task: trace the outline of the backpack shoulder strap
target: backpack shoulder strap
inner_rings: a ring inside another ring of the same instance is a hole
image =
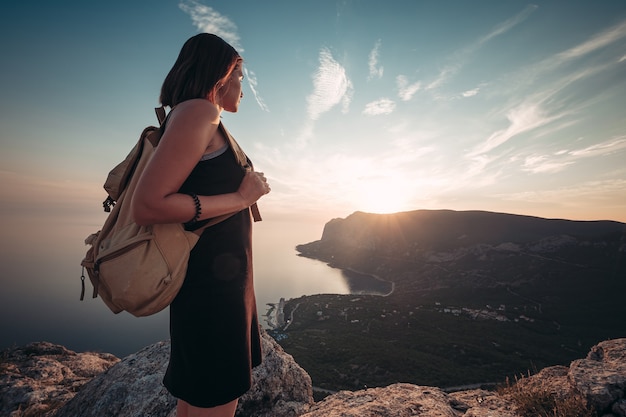
[[[155,111],[159,124],[162,125],[164,124],[166,118],[166,114],[164,106],[160,106],[160,107],[155,108]]]
[[[235,155],[238,162],[246,171],[251,171],[254,169],[250,161],[246,155],[232,135],[228,131],[220,121],[219,127],[222,131],[228,142],[230,147]],[[251,213],[255,222],[263,220],[262,219],[256,202],[250,207]]]
[[[225,127],[221,121],[218,126],[220,130],[221,130],[234,154],[239,164],[247,170],[252,169],[248,157],[242,149],[234,138]]]
[[[146,139],[150,142],[153,147],[157,146],[160,140],[165,123],[167,119],[165,108],[162,106],[154,109],[161,128],[153,126],[149,126],[144,129],[137,143],[123,161],[121,162],[110,171],[105,182],[104,187],[108,194],[107,198],[103,203],[104,212],[110,212],[112,208],[120,197],[134,172],[137,163],[143,151],[143,147]]]
[[[220,122],[219,127],[226,138],[230,147],[233,151],[238,162],[245,170],[252,170],[253,168],[247,156],[234,138],[227,130],[224,125]],[[163,105],[154,109],[160,125],[159,129],[153,127],[153,131],[149,132],[144,131],[144,134],[149,134],[148,138],[153,146],[157,146],[168,119],[172,113],[173,107],[167,114]],[[198,234],[204,229],[214,225],[231,217],[234,213],[230,213],[212,219],[194,232]],[[250,208],[254,221],[261,221],[262,219],[256,202]]]

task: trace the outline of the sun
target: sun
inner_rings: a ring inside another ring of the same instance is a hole
[[[358,187],[356,188],[353,202],[359,211],[382,214],[393,213],[410,210],[410,191],[411,187],[403,180],[387,177],[377,179],[371,179],[364,181],[360,181]]]
[[[319,189],[324,193],[323,201],[337,206],[332,208],[380,214],[387,214],[415,210],[415,203],[423,198],[419,193],[424,184],[423,180],[416,178],[402,168],[402,160],[384,161],[361,157],[340,155],[331,157],[327,160],[328,164],[323,165],[324,171],[317,171],[318,175],[313,176],[314,181],[309,181],[317,188],[310,193],[315,196]]]

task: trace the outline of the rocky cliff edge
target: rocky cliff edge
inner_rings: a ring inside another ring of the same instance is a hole
[[[169,352],[169,341],[154,344],[121,360],[109,354],[72,352],[64,347],[42,342],[5,350],[0,357],[0,416],[20,417],[35,416],[58,417],[129,416],[175,417],[175,401],[160,384]],[[422,416],[477,417],[522,417],[512,400],[511,393],[502,391],[473,390],[446,392],[439,388],[400,383],[384,387],[334,393],[318,403],[313,402],[311,378],[269,335],[263,333],[264,364],[253,371],[253,388],[240,401],[236,416],[279,417],[385,417]],[[604,341],[593,347],[586,358],[573,361],[570,365],[545,368],[535,375],[523,377],[517,384],[537,389],[559,398],[580,397],[601,416],[626,417],[626,338]]]

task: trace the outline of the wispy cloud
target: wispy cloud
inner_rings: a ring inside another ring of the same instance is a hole
[[[257,81],[256,74],[251,70],[247,69],[247,67],[244,67],[244,72],[247,80],[253,95],[257,103],[262,110],[269,112],[269,108],[268,107],[257,91],[258,79]]]
[[[574,157],[590,157],[594,156],[607,155],[626,150],[626,136],[621,136],[599,143],[577,150],[569,151],[568,154]]]
[[[369,71],[368,80],[376,78],[382,78],[384,70],[384,67],[381,65],[379,65],[379,54],[381,46],[381,40],[379,39],[375,44],[372,50],[370,51],[368,65],[369,63]]]
[[[373,116],[380,115],[389,114],[393,112],[396,106],[395,102],[387,98],[383,98],[366,104],[364,111],[363,109],[363,114]]]
[[[607,218],[618,216],[626,201],[626,195],[623,191],[626,187],[626,179],[608,179],[587,181],[552,189],[536,190],[496,195],[500,199],[526,203],[543,204],[549,204],[559,206],[556,211],[563,217],[571,218],[575,217],[564,213],[577,211],[582,214],[595,213],[599,212],[608,213]]]
[[[322,48],[319,55],[319,66],[313,78],[313,83],[314,91],[307,97],[308,111],[308,115],[311,120],[317,120],[320,115],[328,111],[338,104],[343,103],[343,112],[347,112],[352,98],[353,88],[351,80],[347,76],[345,68],[334,59],[330,51],[326,48]]]
[[[184,0],[179,3],[179,8],[190,16],[193,24],[200,32],[207,33],[212,33],[219,36],[231,45],[240,53],[244,51],[238,31],[237,26],[232,20],[210,7],[202,4],[195,0]],[[258,91],[258,81],[254,72],[244,67],[247,82],[254,97],[260,108],[265,111],[270,111]]]
[[[496,131],[484,142],[476,147],[470,154],[470,156],[486,153],[505,143],[512,138],[518,135],[548,124],[564,116],[564,113],[548,114],[546,110],[543,108],[541,99],[537,100],[530,99],[507,111],[506,116],[509,122],[509,127]]]
[[[513,17],[499,24],[490,32],[476,41],[455,53],[450,63],[443,67],[437,77],[426,86],[426,90],[430,90],[435,89],[446,83],[449,79],[457,74],[464,65],[467,59],[490,40],[507,32],[524,21],[539,7],[535,5],[529,5],[524,10]]]
[[[567,76],[560,75],[560,84],[568,84],[574,81],[593,75],[622,62],[625,58],[622,47],[614,48],[613,53],[608,53],[604,61],[598,60],[593,65],[589,64],[578,67],[573,71],[567,65],[576,60],[590,55],[602,49],[607,49],[614,44],[623,45],[616,43],[626,37],[626,20],[614,26],[594,35],[585,41],[564,51],[555,54],[541,61],[524,68],[515,75],[516,79],[508,82],[518,88],[523,88],[532,84],[542,77],[552,74],[556,71],[564,68],[572,72]]]
[[[581,57],[597,50],[605,47],[625,37],[626,37],[626,21],[619,24],[604,31],[594,36],[589,40],[556,55],[556,60],[558,63]]]
[[[410,84],[406,76],[402,75],[398,75],[396,78],[396,83],[398,90],[398,94],[401,100],[406,101],[411,100],[415,93],[420,90],[421,86],[421,82],[419,81]]]
[[[551,154],[539,154],[535,153],[524,158],[522,170],[531,173],[554,173],[559,172],[583,159],[607,156],[617,153],[626,151],[626,136],[620,136],[598,143],[583,148],[571,150],[561,150]]]
[[[537,5],[530,4],[522,11],[513,17],[499,24],[489,33],[483,37],[478,41],[473,49],[475,49],[480,46],[492,39],[507,32],[513,28],[527,19],[538,7]]]
[[[449,64],[444,67],[436,78],[425,87],[426,90],[432,90],[437,88],[444,84],[451,77],[457,73],[460,69],[461,65],[457,63],[453,64]]]
[[[499,174],[498,172],[487,174],[487,167],[498,158],[494,156],[482,154],[483,155],[475,155],[468,159],[468,164],[458,164],[457,168],[461,168],[465,172],[457,178],[463,178],[463,181],[456,181],[449,184],[449,188],[454,189],[481,187],[495,183]]]
[[[561,171],[574,162],[565,160],[557,161],[545,155],[532,155],[525,158],[522,170],[533,173],[555,173]]]
[[[480,89],[481,88],[473,88],[475,89],[468,90],[462,93],[461,95],[464,97],[472,97],[478,94]]]
[[[508,84],[517,86],[517,94],[525,95],[520,102],[515,103],[515,92],[510,90],[508,94],[512,96],[512,104],[500,110],[509,123],[508,127],[495,131],[482,143],[475,147],[469,156],[490,152],[518,135],[542,128],[546,128],[554,122],[565,117],[583,113],[586,107],[593,104],[594,100],[588,97],[576,103],[568,103],[568,94],[563,94],[568,88],[602,72],[615,65],[616,61],[612,57],[603,62],[574,67],[563,65],[575,59],[583,57],[608,46],[626,37],[626,21],[616,26],[593,36],[582,43],[521,70],[517,75],[518,80],[507,80]],[[570,164],[543,164],[537,165],[532,163],[526,167],[535,172],[555,172]],[[521,89],[532,86],[536,88],[535,92],[529,95],[527,91]],[[562,122],[562,127],[572,126],[572,122]],[[566,68],[557,75],[557,69]]]
[[[240,37],[238,33],[236,24],[226,16],[221,14],[212,8],[202,4],[194,0],[185,0],[179,3],[179,8],[190,16],[194,25],[200,32],[211,33],[218,35],[240,52],[244,50],[240,42]]]
[[[341,104],[343,113],[347,113],[351,102],[354,90],[352,83],[347,74],[345,68],[334,59],[331,52],[328,48],[322,47],[319,53],[319,65],[313,76],[313,91],[306,97],[308,118],[301,124],[299,133],[295,137],[295,141],[289,144],[297,149],[304,147],[313,136],[316,121],[323,114],[329,111],[337,105]]]

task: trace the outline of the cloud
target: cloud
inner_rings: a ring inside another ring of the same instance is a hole
[[[450,78],[454,75],[460,70],[461,66],[460,64],[452,65],[454,64],[449,64],[442,69],[436,79],[428,84],[426,87],[426,90],[431,90],[439,87],[445,83]]]
[[[563,65],[572,60],[583,57],[602,48],[606,48],[626,36],[626,21],[609,29],[592,36],[587,40],[575,46],[521,70],[516,76],[519,79],[506,81],[508,85],[515,85],[517,89],[542,82],[541,77],[553,80],[545,85],[539,87],[536,93],[529,97],[522,91],[527,97],[520,103],[508,108],[504,107],[504,115],[509,122],[509,126],[493,133],[481,144],[475,147],[470,156],[491,151],[516,136],[539,128],[543,128],[555,121],[576,114],[584,114],[588,106],[596,103],[593,99],[586,96],[584,100],[576,102],[571,102],[572,94],[565,94],[566,89],[616,65],[614,56],[592,66],[582,66],[570,67]],[[570,164],[552,164],[529,165],[525,168],[533,172],[555,172]],[[560,127],[562,128],[570,126],[576,122],[564,121]],[[556,73],[560,67],[564,67],[568,72]],[[515,99],[513,92],[507,92],[506,94]],[[595,148],[586,151],[600,151]],[[619,54],[624,53],[618,49]]]
[[[558,202],[564,205],[573,205],[573,203],[585,212],[594,212],[598,211],[598,204],[603,205],[605,209],[611,206],[621,209],[626,201],[626,194],[622,193],[626,186],[626,180],[618,178],[614,179],[596,180],[577,183],[559,188],[542,190],[537,190],[504,194],[498,194],[499,198],[516,201],[539,203],[554,202]]]
[[[622,151],[626,149],[626,136],[621,136],[604,142],[595,144],[582,149],[571,151],[568,154],[574,157],[587,157],[594,156],[607,155]]]
[[[581,57],[611,44],[625,37],[626,37],[626,21],[621,23],[598,34],[585,42],[556,55],[557,62],[562,62]]]
[[[531,13],[535,11],[538,6],[534,5],[529,5],[522,11],[513,17],[499,24],[490,32],[478,40],[457,52],[453,57],[451,63],[443,67],[436,79],[431,82],[426,86],[426,90],[431,90],[437,88],[446,83],[448,79],[454,76],[460,71],[468,57],[474,53],[486,43],[492,39],[505,33],[521,23],[529,17]]]
[[[480,88],[473,88],[475,89],[468,90],[462,93],[462,96],[467,98],[468,97],[472,97],[478,94]]]
[[[244,50],[240,41],[240,37],[237,30],[237,25],[227,17],[221,14],[212,8],[204,5],[194,0],[184,0],[179,3],[179,8],[190,16],[194,25],[200,32],[207,33],[212,33],[219,36],[236,49],[241,54]],[[269,112],[269,109],[264,101],[258,92],[258,82],[254,72],[244,67],[247,82],[257,103],[262,110]]]
[[[559,172],[583,159],[606,156],[625,151],[626,149],[626,136],[620,136],[576,150],[560,150],[552,154],[541,155],[537,154],[530,155],[525,158],[521,170],[532,173],[554,173]]]
[[[485,43],[494,38],[507,32],[513,28],[527,19],[539,6],[531,4],[527,6],[524,10],[513,17],[496,26],[491,32],[482,38],[477,42],[476,47],[480,46]]]
[[[384,70],[384,67],[378,64],[378,60],[381,43],[380,38],[375,44],[369,55],[369,62],[368,60],[369,67],[369,71],[368,80],[375,78],[382,78]]]
[[[557,114],[549,115],[542,107],[541,99],[538,101],[529,100],[509,110],[506,114],[509,124],[507,128],[496,131],[484,142],[476,147],[470,154],[470,157],[488,152],[503,144],[512,138],[518,135],[532,130],[545,125],[562,117],[565,114]]]
[[[262,110],[269,112],[269,109],[264,101],[260,96],[257,91],[258,80],[257,80],[256,75],[252,70],[248,70],[245,66],[244,71],[246,80],[247,80],[253,95],[257,103]]]
[[[551,56],[536,64],[523,69],[521,73],[517,75],[519,79],[511,84],[524,86],[531,84],[539,77],[553,72],[564,66],[574,60],[583,58],[601,49],[606,48],[626,37],[626,21],[593,36],[587,40],[571,48]],[[606,55],[610,57],[603,64],[599,64],[595,67],[585,68],[579,70],[568,78],[570,82],[592,75],[605,69],[617,63],[621,62],[626,58],[623,54],[622,44],[619,44],[614,53],[618,54],[617,58],[613,55]]]
[[[190,16],[194,25],[200,32],[211,33],[219,36],[240,52],[244,51],[243,47],[241,46],[236,24],[227,17],[214,10],[213,8],[204,5],[194,0],[186,0],[179,3],[179,8]]]
[[[381,99],[368,103],[363,111],[363,114],[372,116],[388,114],[392,113],[395,109],[396,105],[393,101],[387,98],[381,98]]]
[[[401,100],[405,101],[409,101],[417,91],[419,91],[421,87],[421,82],[416,82],[412,84],[409,84],[407,77],[403,75],[398,75],[396,78],[396,84],[398,88],[398,94]]]
[[[328,111],[339,103],[343,103],[343,113],[347,112],[352,98],[353,88],[352,83],[348,77],[345,68],[336,61],[332,56],[331,52],[326,48],[320,49],[319,59],[320,65],[314,75],[313,80],[314,91],[307,97],[308,111],[308,115],[311,120],[317,120],[320,115]]]
[[[483,154],[481,155],[475,155],[469,158],[469,164],[463,167],[464,173],[460,177],[464,181],[458,181],[453,186],[453,188],[460,189],[467,187],[470,183],[472,187],[481,187],[486,185],[490,185],[496,182],[498,174],[487,175],[487,168],[492,162],[496,160],[496,157]]]
[[[526,158],[523,164],[523,170],[527,172],[536,173],[555,173],[561,171],[574,162],[570,161],[556,161],[548,160],[548,157],[544,155],[534,155]]]

